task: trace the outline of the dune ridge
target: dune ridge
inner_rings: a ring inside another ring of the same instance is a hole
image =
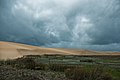
[[[25,55],[40,55],[49,54],[53,54],[68,55],[89,55],[87,56],[91,55],[89,56],[95,55],[99,55],[97,56],[102,55],[103,55],[110,56],[108,55],[114,56],[119,55],[120,57],[120,52],[100,52],[89,50],[72,49],[68,49],[56,48],[46,48],[35,46],[23,44],[11,42],[8,42],[0,41],[0,59],[13,59],[24,56]]]

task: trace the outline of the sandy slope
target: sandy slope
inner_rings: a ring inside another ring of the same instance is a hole
[[[36,55],[51,54],[55,54],[70,55],[120,55],[120,53],[118,52],[113,52],[115,53],[111,52],[99,52],[87,50],[72,49],[68,49],[54,48],[44,48],[36,46],[32,46],[18,43],[8,42],[4,42],[0,41],[0,59],[12,59],[23,56],[24,55]]]

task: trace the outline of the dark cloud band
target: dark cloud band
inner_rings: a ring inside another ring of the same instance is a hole
[[[92,1],[86,0],[35,0],[0,0],[0,11],[1,9],[0,16],[0,40],[9,41],[19,42],[36,45],[50,47],[55,47],[76,48],[92,49],[96,50],[111,50],[120,51],[120,45],[119,47],[120,39],[120,1],[118,0],[90,0]],[[111,45],[116,47],[112,48],[111,49]]]

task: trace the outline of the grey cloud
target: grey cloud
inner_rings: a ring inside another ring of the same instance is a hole
[[[110,0],[112,1],[106,0],[55,0],[8,0],[0,0],[0,11],[1,9],[0,16],[0,40],[9,41],[19,42],[24,43],[42,46],[49,47],[55,47],[76,48],[91,49],[98,50],[112,50],[119,51],[120,45],[119,47],[120,39],[120,10],[120,1],[118,0]],[[111,46],[116,46],[112,49]]]

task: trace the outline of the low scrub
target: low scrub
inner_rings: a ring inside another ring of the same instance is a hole
[[[95,61],[91,59],[88,59],[84,60],[80,60],[80,62],[95,62]]]
[[[22,69],[34,69],[36,64],[34,60],[31,58],[19,58],[13,61],[15,63],[11,65],[11,66]]]
[[[49,70],[49,65],[47,64],[39,63],[41,64],[36,64],[35,69],[36,70],[46,70],[44,71]]]
[[[82,66],[78,65],[71,65],[59,64],[50,64],[49,67],[50,70],[54,71],[63,72],[67,69],[69,68],[70,69],[78,68]]]
[[[113,80],[111,75],[105,72],[104,69],[103,69],[99,67],[94,68],[90,70],[82,67],[81,68],[67,69],[65,72],[66,77],[73,80]]]

